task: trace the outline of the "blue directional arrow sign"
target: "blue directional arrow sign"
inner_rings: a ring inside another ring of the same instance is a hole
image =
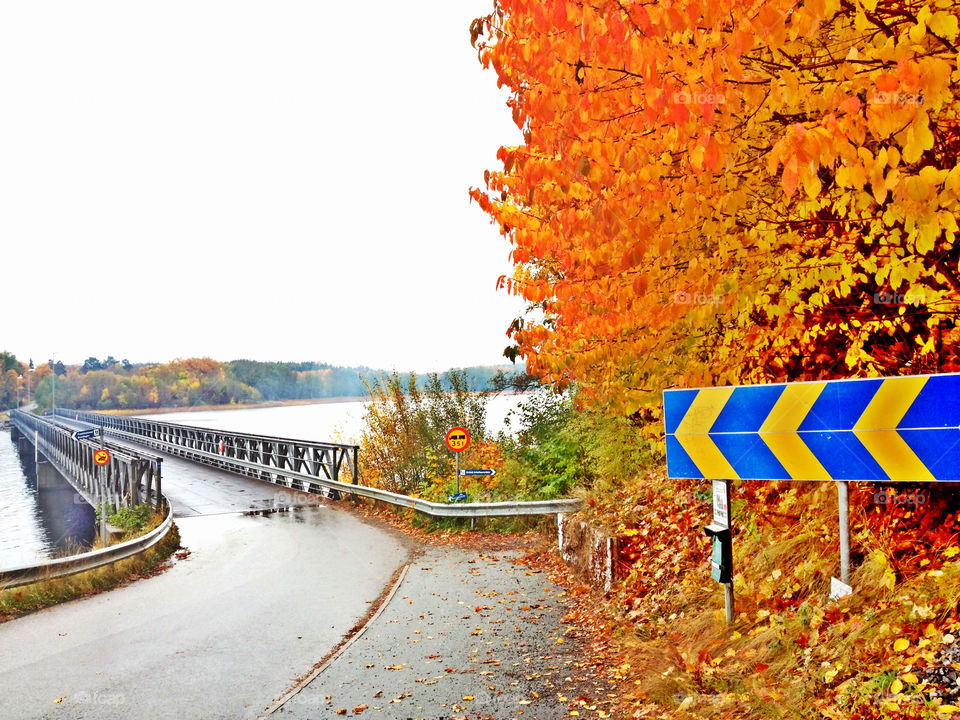
[[[496,469],[460,469],[460,475],[465,476],[492,476],[496,475]]]
[[[960,373],[948,374],[664,391],[664,408],[668,476],[674,478],[902,481],[960,481]]]
[[[84,430],[79,430],[74,432],[72,436],[75,440],[89,439],[95,437],[96,431],[93,429],[86,429]]]

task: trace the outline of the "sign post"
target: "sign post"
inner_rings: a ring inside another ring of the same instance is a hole
[[[107,546],[106,518],[107,512],[106,492],[107,486],[105,475],[105,466],[109,463],[110,457],[110,452],[103,447],[103,431],[101,427],[100,432],[100,442],[101,448],[94,453],[94,461],[99,467],[98,475],[100,495],[101,495],[100,522],[101,542],[103,547]]]
[[[840,580],[832,576],[831,581],[831,589],[830,598],[836,600],[852,593],[853,589],[850,585],[850,553],[848,481],[837,481],[838,497],[839,525]]]
[[[708,536],[712,537],[711,577],[724,585],[725,614],[727,624],[732,624],[734,619],[734,605],[732,559],[732,542],[730,494],[730,479],[712,480],[713,522],[706,530]]]
[[[675,478],[835,481],[838,485],[841,590],[849,591],[850,560],[847,482],[960,481],[960,372],[935,375],[853,379],[749,386],[667,390],[663,393],[668,477]]]
[[[459,481],[460,473],[460,453],[469,447],[470,441],[470,431],[463,427],[457,426],[447,431],[445,438],[445,442],[448,448],[455,454],[456,466],[456,493],[459,497],[460,491],[460,485]]]

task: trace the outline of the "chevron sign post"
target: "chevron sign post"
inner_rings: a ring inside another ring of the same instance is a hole
[[[849,582],[849,542],[846,515],[847,481],[960,481],[960,374],[822,381],[768,385],[670,390],[663,392],[668,477],[681,478],[837,481],[841,514],[841,581]]]
[[[672,478],[709,478],[783,480],[960,481],[960,374],[935,375],[664,391],[668,476]]]

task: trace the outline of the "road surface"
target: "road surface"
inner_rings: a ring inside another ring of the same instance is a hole
[[[410,555],[410,541],[330,505],[318,505],[316,498],[172,458],[164,464],[164,491],[173,503],[183,543],[190,553],[159,576],[0,624],[0,720],[25,720],[30,718],[111,719],[199,718],[254,719],[340,642],[366,613]],[[236,510],[301,504],[288,512],[247,515]]]

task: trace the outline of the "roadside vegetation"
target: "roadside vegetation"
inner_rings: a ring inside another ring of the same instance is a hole
[[[589,457],[571,490],[587,499],[586,517],[618,538],[621,549],[620,579],[607,601],[609,628],[622,650],[621,686],[635,717],[760,718],[959,718],[960,495],[954,483],[852,483],[853,594],[835,603],[827,595],[839,563],[837,493],[833,483],[734,482],[733,513],[736,616],[732,628],[724,625],[722,587],[710,579],[708,541],[702,530],[712,513],[709,483],[666,479],[661,402],[663,389],[954,372],[960,370],[960,135],[959,9],[956,3],[931,0],[862,2],[656,3],[496,0],[491,12],[473,22],[470,35],[480,62],[510,94],[509,106],[524,139],[500,150],[472,197],[511,243],[512,274],[499,284],[526,301],[528,310],[511,324],[509,351],[552,390],[573,393],[573,410],[547,443],[537,439],[520,454],[535,481],[562,488],[552,470]]]
[[[463,480],[469,498],[579,496],[587,502],[584,517],[618,539],[621,560],[616,585],[605,601],[607,629],[621,653],[616,673],[633,717],[710,718],[960,718],[960,494],[953,483],[851,483],[853,595],[830,601],[830,578],[839,574],[837,492],[833,483],[733,482],[735,623],[724,623],[722,587],[710,579],[708,538],[702,532],[712,513],[709,483],[666,479],[661,397],[666,388],[960,372],[960,125],[958,4],[934,0],[861,2],[658,3],[498,0],[469,29],[479,60],[505,89],[523,142],[497,150],[497,164],[470,193],[511,245],[512,274],[499,285],[526,301],[528,310],[510,324],[508,357],[522,359],[547,390],[524,403],[508,436],[479,437],[468,462],[499,469],[491,481]],[[440,457],[410,488],[426,497],[450,494],[450,462]],[[442,436],[415,432],[424,446],[407,452],[443,455]],[[396,475],[384,464],[378,476],[388,482]]]
[[[153,506],[149,504],[141,504],[132,508],[115,508],[111,506],[108,511],[107,523],[123,532],[123,537],[120,542],[137,537],[159,526],[164,517],[163,512],[156,512]],[[98,504],[95,508],[97,527],[100,528],[101,514],[101,508]]]
[[[166,560],[180,549],[180,539],[178,530],[175,523],[160,543],[134,556],[92,570],[12,588],[0,590],[0,623],[4,621],[60,603],[110,590],[133,580],[149,576],[161,571]],[[139,530],[129,530],[110,544],[122,542],[144,534],[157,527],[163,519],[162,514],[151,514],[146,516]]]
[[[581,517],[618,540],[619,554],[613,591],[595,602],[604,609],[605,631],[620,656],[614,672],[623,680],[623,703],[640,717],[730,717],[943,718],[960,712],[960,516],[953,485],[852,483],[850,497],[854,594],[837,602],[829,600],[830,578],[839,574],[838,507],[834,484],[737,481],[733,488],[736,617],[732,627],[724,623],[722,587],[709,578],[710,543],[702,531],[712,515],[710,482],[666,479],[660,444],[647,423],[577,407],[576,394],[541,389],[524,396],[505,433],[492,438],[477,430],[471,448],[463,452],[462,466],[496,468],[496,477],[460,478],[469,501],[579,497],[586,503]],[[444,446],[445,429],[481,418],[484,396],[442,394],[428,378],[422,392],[395,383],[375,387],[364,440],[365,482],[439,501],[448,500],[454,488],[452,453]],[[385,510],[421,530],[441,534],[469,528],[469,522],[427,519],[403,510]],[[525,519],[521,521],[482,521],[481,529],[516,531],[539,527],[548,535],[555,532],[551,521]]]

